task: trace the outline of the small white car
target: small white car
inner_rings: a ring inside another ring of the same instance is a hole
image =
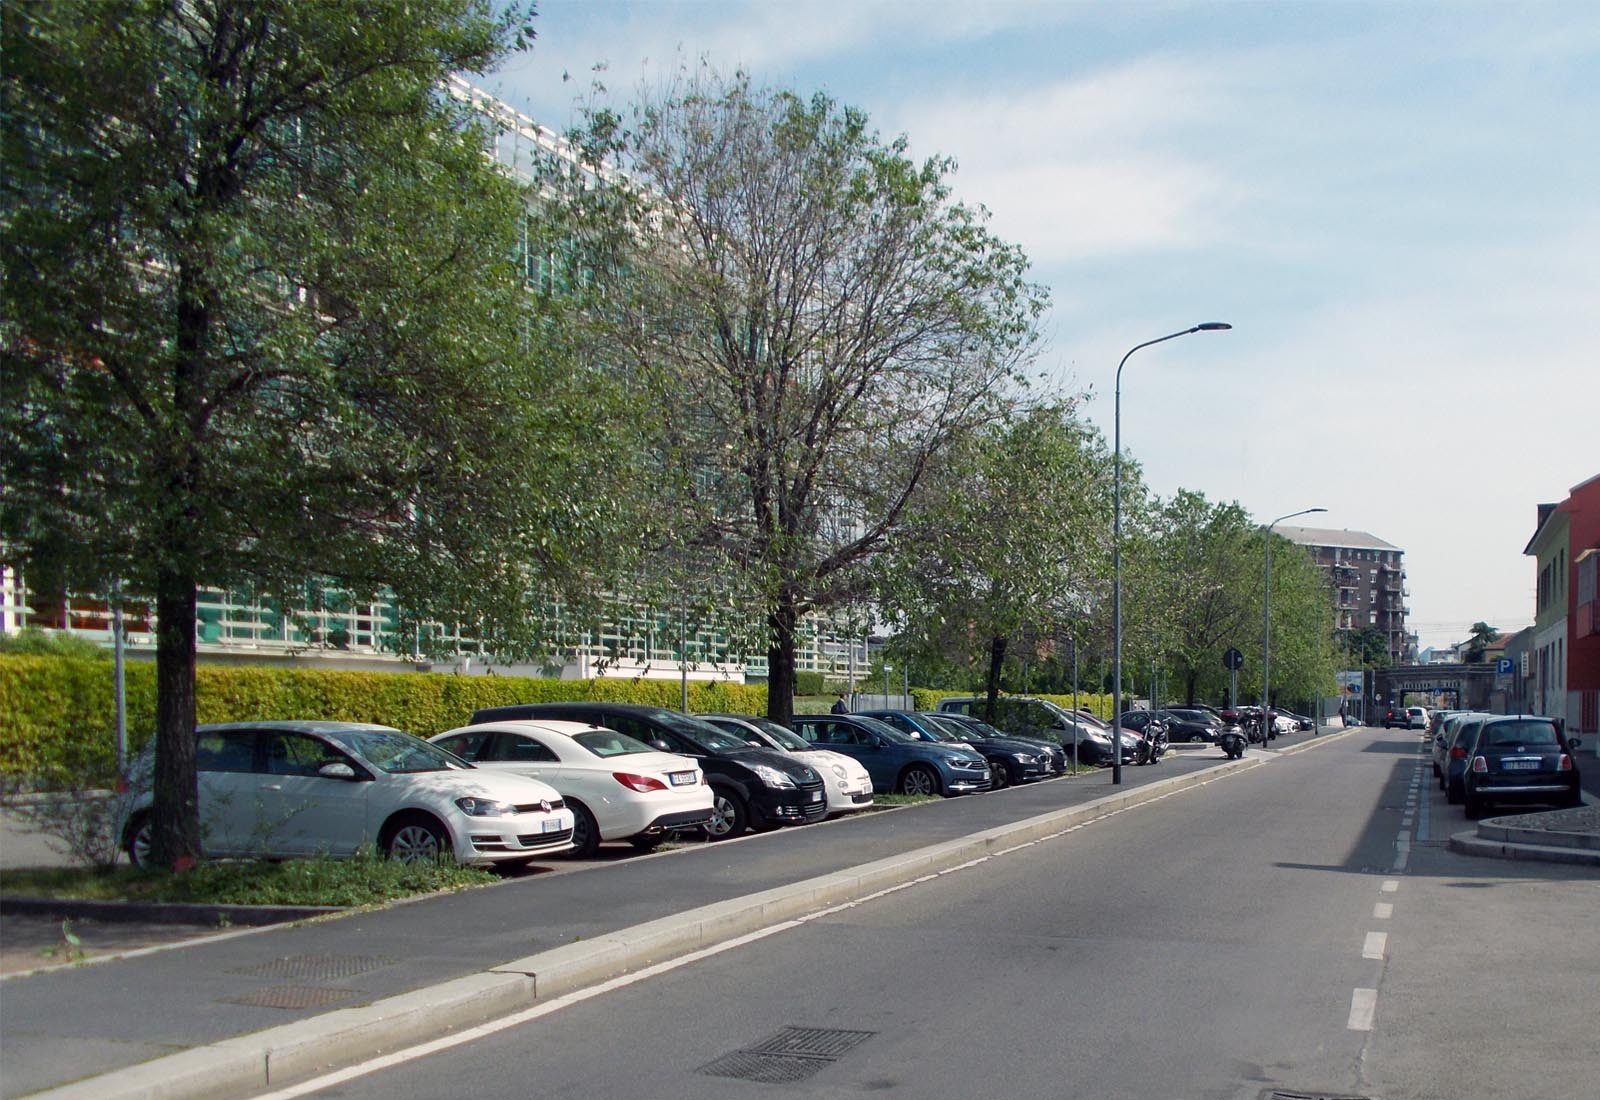
[[[555,788],[535,780],[477,768],[411,734],[380,725],[321,721],[265,721],[198,726],[195,734],[202,850],[208,857],[306,857],[323,854],[346,858],[366,844],[405,862],[451,856],[459,863],[509,865],[572,849],[574,817]],[[134,761],[120,837],[133,864],[144,865],[150,860],[153,746]]]
[[[1429,724],[1429,716],[1426,708],[1419,706],[1412,706],[1407,708],[1407,726],[1411,729],[1427,729]]]
[[[627,841],[640,850],[651,850],[675,830],[697,828],[712,820],[714,793],[696,759],[661,751],[614,730],[579,721],[544,719],[493,722],[454,729],[429,740],[483,769],[516,774],[548,783],[559,792],[574,815],[574,856],[590,858],[602,841]]]
[[[822,776],[825,786],[828,816],[867,809],[873,805],[873,787],[870,774],[864,765],[849,756],[814,745],[780,724],[760,716],[723,714],[706,714],[699,717],[754,744],[800,756]]]

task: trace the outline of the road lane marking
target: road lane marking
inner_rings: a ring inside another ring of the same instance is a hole
[[[1353,992],[1350,1012],[1347,1023],[1347,1030],[1371,1031],[1376,1005],[1377,990],[1369,988],[1355,988]]]
[[[1375,904],[1373,915],[1375,919],[1391,919],[1394,907],[1391,903],[1380,902]]]
[[[1400,884],[1399,880],[1395,879],[1384,880],[1381,886],[1381,891],[1387,893],[1393,893],[1398,891]]]
[[[1362,954],[1363,958],[1368,959],[1383,960],[1387,938],[1387,932],[1368,932],[1366,936]]]

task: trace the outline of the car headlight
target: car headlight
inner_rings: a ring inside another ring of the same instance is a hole
[[[770,787],[781,788],[792,788],[796,786],[794,780],[784,772],[772,766],[764,764],[752,764],[751,768],[764,784]]]
[[[1019,751],[1012,754],[1012,758],[1018,762],[1026,764],[1035,762],[1037,758],[1033,754]]]
[[[839,764],[832,764],[831,769],[838,779],[842,781],[847,781],[849,777],[847,769],[843,766]]]
[[[455,805],[468,816],[477,817],[503,817],[514,816],[519,812],[514,804],[477,797],[467,796],[455,800]]]

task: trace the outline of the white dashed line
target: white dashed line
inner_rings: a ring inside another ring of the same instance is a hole
[[[1375,904],[1373,915],[1374,919],[1384,920],[1392,918],[1394,906],[1390,903],[1379,902]]]
[[[1346,1027],[1351,1030],[1364,1031],[1371,1031],[1375,1013],[1377,990],[1368,988],[1356,988],[1353,992],[1350,1012]]]
[[[1366,959],[1380,960],[1384,958],[1387,938],[1387,933],[1381,932],[1368,932],[1366,936],[1361,956]]]
[[[1383,893],[1393,893],[1398,891],[1400,884],[1399,880],[1394,879],[1384,880],[1380,888]]]

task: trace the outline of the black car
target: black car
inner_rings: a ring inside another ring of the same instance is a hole
[[[713,840],[737,836],[752,828],[761,831],[779,826],[814,822],[826,816],[827,808],[823,778],[811,767],[790,754],[749,746],[745,741],[701,720],[663,708],[632,704],[601,702],[535,703],[483,708],[473,714],[472,723],[543,718],[581,721],[615,730],[662,750],[696,758],[713,789],[714,817],[704,830]]]
[[[1058,776],[1066,772],[1069,753],[1061,744],[1044,737],[1033,737],[1004,732],[976,717],[952,711],[919,712],[942,722],[945,726],[971,743],[977,740],[1010,739],[1041,747],[1049,754],[1052,773]]]
[[[1475,820],[1496,804],[1537,804],[1571,808],[1582,805],[1578,769],[1573,758],[1579,743],[1577,739],[1567,740],[1555,721],[1547,717],[1512,715],[1486,718],[1478,728],[1468,753],[1463,779],[1465,817]]]
[[[1160,712],[1168,724],[1168,738],[1171,743],[1192,742],[1215,743],[1217,736],[1227,728],[1227,724],[1221,718],[1206,710],[1173,707]]]

